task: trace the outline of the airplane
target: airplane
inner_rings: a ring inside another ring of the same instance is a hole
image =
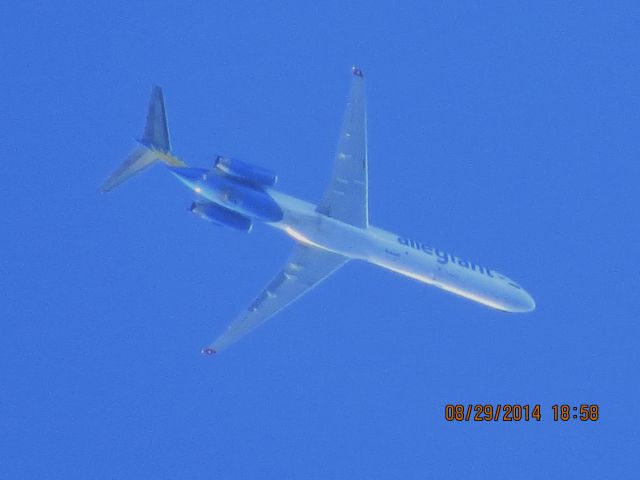
[[[102,192],[111,190],[150,165],[161,163],[197,196],[190,209],[196,216],[218,225],[249,232],[255,222],[261,222],[283,231],[296,241],[292,252],[282,268],[261,292],[202,353],[209,356],[219,352],[249,333],[353,259],[367,262],[503,312],[532,312],[536,304],[529,293],[515,281],[493,269],[432,245],[374,227],[369,223],[367,129],[365,82],[362,70],[353,66],[350,92],[334,161],[332,177],[323,197],[317,205],[295,198],[275,189],[278,176],[268,169],[225,156],[217,156],[212,168],[189,167],[172,152],[162,89],[156,86],[152,90],[144,132],[135,149],[101,187]]]

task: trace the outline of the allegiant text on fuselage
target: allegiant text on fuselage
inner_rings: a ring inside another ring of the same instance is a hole
[[[461,258],[449,253],[420,242],[415,241],[404,237],[398,237],[397,241],[402,245],[410,247],[414,249],[419,250],[429,255],[437,257],[437,262],[443,264],[452,263],[490,277],[494,278],[493,272],[488,268]]]

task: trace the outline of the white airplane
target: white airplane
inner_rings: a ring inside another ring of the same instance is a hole
[[[351,91],[344,118],[330,183],[318,206],[274,190],[278,175],[269,170],[219,155],[211,169],[189,167],[171,152],[163,95],[160,87],[154,87],[149,106],[145,131],[139,145],[101,187],[102,191],[109,191],[149,165],[161,162],[197,195],[198,200],[191,205],[191,211],[203,219],[247,232],[251,230],[254,221],[259,221],[283,231],[296,241],[293,251],[283,267],[265,288],[216,340],[202,350],[205,355],[215,354],[255,329],[275,314],[306,293],[352,259],[365,261],[501,311],[510,312],[529,312],[535,309],[535,301],[520,285],[498,271],[434,246],[377,228],[369,224],[368,201],[368,170],[365,83],[362,71],[353,66]]]

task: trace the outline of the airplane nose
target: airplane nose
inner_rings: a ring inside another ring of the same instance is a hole
[[[531,295],[527,292],[523,292],[519,302],[519,311],[523,313],[532,312],[536,307],[535,301]]]

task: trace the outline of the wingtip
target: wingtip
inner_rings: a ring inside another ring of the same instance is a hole
[[[364,77],[363,72],[361,69],[354,65],[353,67],[352,65],[352,74],[355,76],[362,78]]]
[[[99,193],[102,194],[109,192],[113,190],[113,186],[111,184],[112,182],[108,179],[99,186],[98,189]]]

